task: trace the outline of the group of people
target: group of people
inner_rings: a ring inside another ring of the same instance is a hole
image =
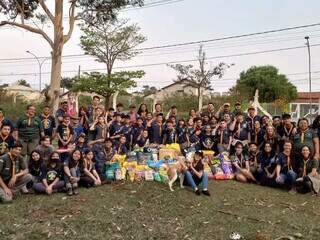
[[[185,173],[188,184],[199,194],[198,183],[205,183],[204,194],[209,195],[207,188],[207,176],[203,173],[202,150],[212,150],[215,154],[229,153],[236,180],[243,182],[253,182],[268,186],[279,186],[303,192],[310,192],[317,188],[319,161],[320,116],[316,118],[312,124],[305,118],[299,119],[298,123],[293,122],[290,115],[275,116],[271,119],[267,115],[258,116],[255,107],[249,107],[245,113],[238,101],[232,110],[230,104],[226,103],[216,111],[213,103],[209,103],[201,113],[192,108],[186,118],[179,117],[177,106],[172,106],[168,114],[163,113],[161,104],[155,104],[155,111],[149,111],[146,104],[141,104],[138,108],[133,105],[129,106],[129,112],[125,113],[123,104],[119,103],[116,108],[105,109],[101,104],[100,96],[94,96],[90,106],[81,106],[78,111],[67,101],[63,101],[54,116],[49,106],[45,106],[38,115],[35,105],[29,105],[24,115],[20,116],[15,123],[7,118],[0,108],[0,201],[9,202],[17,192],[27,193],[31,191],[50,194],[54,192],[66,191],[68,195],[79,194],[78,186],[88,187],[101,185],[104,181],[104,171],[106,164],[110,163],[116,154],[124,155],[136,148],[155,147],[174,143],[179,144],[182,153],[197,152],[194,162],[186,165]]]

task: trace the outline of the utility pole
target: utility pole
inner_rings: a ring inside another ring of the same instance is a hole
[[[309,36],[306,36],[305,38],[307,42],[306,44],[308,49],[309,66],[309,111],[310,117],[311,119],[312,107],[312,94],[311,77],[311,54],[310,47]]]

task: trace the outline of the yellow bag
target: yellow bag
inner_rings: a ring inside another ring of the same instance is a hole
[[[167,144],[165,145],[165,149],[172,149],[177,151],[180,152],[180,145],[176,143],[172,143],[174,144]]]
[[[119,162],[122,166],[123,164],[126,160],[126,155],[122,155],[116,154],[115,156],[114,154],[113,161],[115,162]]]
[[[163,148],[165,149],[160,149],[159,152],[159,159],[161,160],[167,158],[172,159],[176,159],[178,154],[177,155],[177,151],[173,149],[169,149]]]

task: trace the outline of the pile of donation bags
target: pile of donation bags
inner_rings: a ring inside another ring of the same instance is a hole
[[[167,183],[168,179],[167,172],[169,164],[173,166],[179,163],[178,158],[180,161],[188,158],[192,159],[195,151],[192,149],[186,152],[182,155],[179,144],[171,144],[160,147],[151,147],[139,149],[135,149],[135,150],[126,155],[115,155],[112,162],[106,164],[104,170],[106,181],[118,181],[125,180],[133,182],[148,181],[155,181],[163,183]],[[215,157],[213,151],[203,151],[204,155],[204,170],[208,175],[210,179],[221,180],[233,179],[233,176],[231,163],[227,154],[221,154]]]

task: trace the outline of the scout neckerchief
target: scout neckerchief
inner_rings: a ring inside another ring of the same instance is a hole
[[[122,145],[120,142],[118,149],[118,154],[120,154],[121,153],[121,149]]]
[[[287,137],[291,137],[290,136],[292,132],[294,127],[292,123],[291,126],[289,130],[289,132],[286,127],[285,125],[284,128],[285,134]]]
[[[303,145],[305,138],[305,133],[309,130],[307,129],[303,130],[299,130],[301,131],[301,142]]]
[[[15,177],[16,173],[16,163],[14,159],[13,158],[12,154],[10,153],[8,153],[8,155],[11,161],[12,165],[12,177]]]
[[[9,136],[10,135],[4,136],[3,137],[2,133],[0,133],[0,137],[2,140],[2,142],[0,144],[0,152],[1,154],[5,153],[5,150],[7,150],[7,143],[5,142],[6,140]]]
[[[307,160],[303,159],[303,173],[302,177],[305,177],[307,174],[307,165],[310,159],[309,157]]]
[[[159,124],[158,122],[157,124],[159,128],[159,136],[162,136],[162,132],[163,128],[162,130],[162,124],[161,123]]]
[[[68,140],[69,136],[70,136],[70,132],[69,125],[67,125],[64,123],[62,123],[66,128],[64,132],[63,133],[63,137],[65,136],[68,138],[66,139],[62,139],[64,140]]]
[[[9,133],[7,136],[3,136],[1,132],[0,135],[0,136],[3,142],[5,142],[5,140],[9,137]]]
[[[241,153],[240,155],[236,155],[239,161],[241,169],[243,166],[243,156]]]
[[[45,129],[48,129],[49,127],[49,118],[50,114],[47,115],[43,113],[42,116],[44,118],[43,123]]]
[[[249,117],[250,120],[251,118],[251,128],[254,129],[254,125],[255,121],[254,120],[256,116],[251,117],[249,114],[248,118]]]
[[[30,127],[32,127],[32,120],[34,117],[35,116],[31,117],[27,114],[26,115],[28,119],[28,123],[27,126]]]
[[[288,154],[287,155],[284,151],[284,154],[287,158],[287,163],[288,171],[293,170],[291,160],[290,153]]]
[[[253,142],[257,143],[258,141],[258,134],[261,130],[261,128],[260,129],[259,127],[258,132],[256,128],[254,132],[255,132],[255,141]]]
[[[254,153],[256,154],[252,153],[250,154],[252,155],[254,159],[253,164],[253,166],[258,166],[257,158],[258,152]]]

